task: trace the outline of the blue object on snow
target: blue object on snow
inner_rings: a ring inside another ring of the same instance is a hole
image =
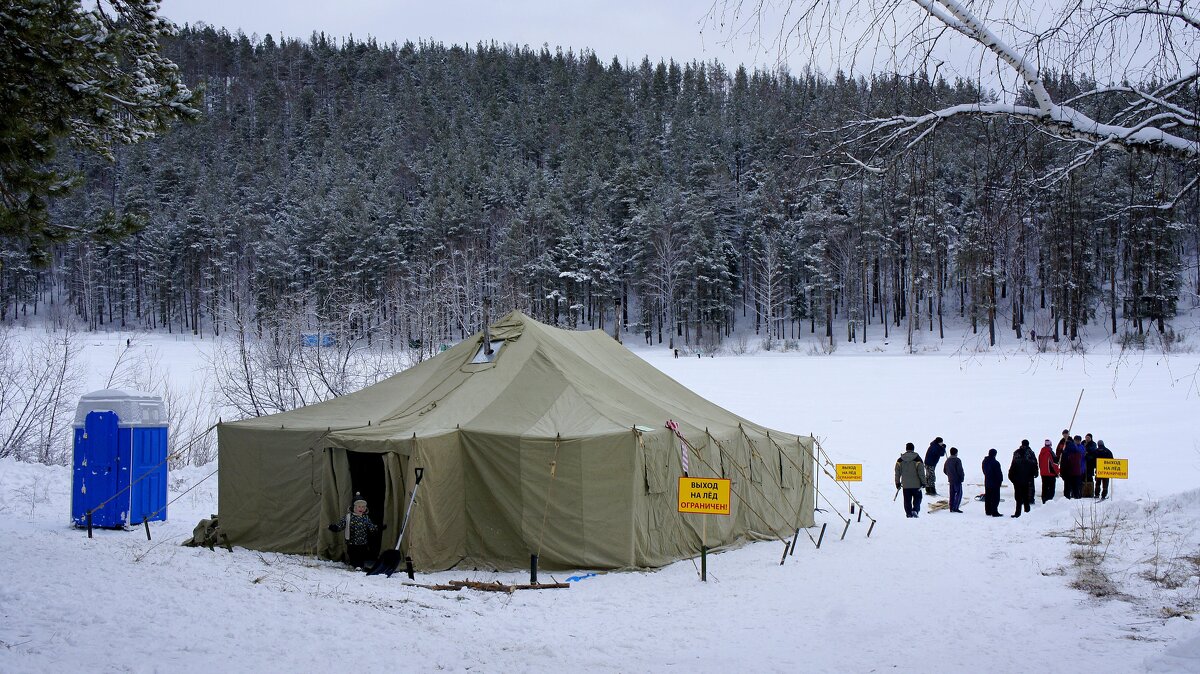
[[[167,448],[168,430],[164,404],[159,396],[134,391],[103,390],[85,394],[78,405],[74,427],[74,447],[72,501],[72,520],[76,526],[87,526],[87,511],[93,511],[93,527],[123,527],[149,521],[165,521],[167,496]]]
[[[318,332],[313,333],[301,333],[302,347],[334,347],[336,342],[333,333]]]
[[[577,575],[566,578],[566,582],[577,582],[587,578],[593,577],[599,574],[592,572],[582,575]]]

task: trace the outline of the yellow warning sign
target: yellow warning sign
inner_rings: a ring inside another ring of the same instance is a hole
[[[862,464],[835,464],[836,481],[847,481],[862,482]]]
[[[678,512],[689,513],[730,515],[730,480],[721,478],[708,478],[680,477],[678,481]]]
[[[1118,459],[1096,458],[1095,478],[1107,478],[1128,479],[1128,459]]]

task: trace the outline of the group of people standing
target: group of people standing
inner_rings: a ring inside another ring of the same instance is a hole
[[[1082,437],[1078,435],[1071,436],[1069,429],[1064,429],[1056,447],[1051,451],[1051,440],[1046,439],[1039,455],[1039,472],[1042,479],[1042,503],[1054,499],[1056,488],[1056,480],[1061,478],[1063,482],[1063,494],[1066,499],[1077,499],[1087,497],[1107,499],[1109,491],[1109,478],[1095,478],[1095,470],[1098,459],[1111,459],[1115,457],[1102,440],[1094,441],[1091,432]]]
[[[1023,440],[1013,455],[1006,475],[1013,486],[1016,505],[1013,519],[1029,511],[1035,497],[1035,484],[1039,475],[1042,480],[1042,503],[1054,499],[1057,478],[1064,481],[1063,493],[1066,498],[1084,498],[1086,482],[1088,496],[1103,499],[1108,497],[1109,479],[1094,477],[1096,462],[1099,458],[1113,458],[1113,454],[1102,441],[1093,441],[1092,434],[1071,436],[1069,430],[1064,430],[1057,447],[1052,449],[1051,440],[1046,439],[1039,454],[1034,453],[1028,440]],[[898,492],[903,489],[906,516],[913,519],[919,516],[923,490],[926,495],[936,496],[936,468],[948,451],[942,437],[935,437],[922,460],[911,441],[895,464],[895,484]],[[1000,491],[1005,475],[994,447],[983,460],[985,514],[999,518]],[[949,512],[961,513],[962,490],[965,474],[957,448],[951,447],[943,468],[949,484]]]

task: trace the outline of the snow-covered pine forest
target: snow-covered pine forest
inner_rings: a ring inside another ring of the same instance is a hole
[[[135,216],[145,226],[131,237],[82,236],[54,245],[49,267],[35,268],[22,248],[4,250],[0,278],[0,321],[39,320],[100,330],[147,329],[203,335],[241,330],[290,340],[306,327],[426,351],[476,330],[484,300],[563,326],[622,328],[656,343],[711,348],[737,330],[773,341],[818,335],[831,344],[939,334],[948,318],[966,324],[989,342],[1036,334],[1071,340],[1083,326],[1133,342],[1170,338],[1175,312],[1195,305],[1200,287],[1200,190],[1192,189],[1172,212],[1132,207],[1174,193],[1192,177],[1171,160],[1142,154],[1100,153],[1069,171],[1071,147],[1013,119],[950,118],[882,176],[836,166],[846,136],[836,131],[851,120],[936,109],[981,97],[972,82],[735,70],[714,63],[604,63],[598,55],[484,44],[471,48],[349,40],[253,38],[201,25],[181,29],[163,48],[190,87],[203,90],[203,116],[152,141],[116,148],[114,164],[90,154],[61,155],[60,162],[86,177],[79,189],[53,204],[55,220],[103,230],[116,217]],[[1097,84],[1063,72],[1051,80],[1058,100]],[[1099,119],[1108,113],[1086,96],[1074,104]]]

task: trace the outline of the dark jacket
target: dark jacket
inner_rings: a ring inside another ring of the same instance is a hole
[[[925,488],[926,478],[925,471],[919,455],[914,451],[907,451],[898,458],[895,467],[895,482],[898,487],[909,488]]]
[[[1068,443],[1073,442],[1064,437],[1057,442],[1054,458],[1056,463],[1060,464],[1061,469],[1062,458]]]
[[[946,455],[946,445],[935,441],[930,444],[925,455],[924,464],[934,469],[942,457]]]
[[[1002,485],[1004,476],[1002,468],[999,462],[995,458],[995,450],[990,450],[989,455],[982,461],[982,468],[984,476],[985,487],[994,488],[998,488]]]
[[[1014,451],[1008,472],[1009,481],[1015,484],[1025,484],[1032,481],[1037,477],[1039,468],[1037,458],[1030,447],[1024,445]]]
[[[376,531],[380,528],[365,514],[360,515],[352,512],[347,512],[341,521],[331,524],[330,530],[339,532],[344,530],[347,543],[351,545],[367,545],[369,541],[369,534]]]
[[[950,483],[962,483],[965,478],[961,460],[958,456],[950,456],[946,461],[943,470],[947,477]]]
[[[1060,464],[1061,474],[1066,477],[1079,477],[1084,475],[1085,471],[1085,457],[1083,448],[1070,441],[1065,447]]]
[[[1084,441],[1085,457],[1086,474],[1090,474],[1094,473],[1096,462],[1096,456],[1097,446],[1095,442],[1090,442]]]

